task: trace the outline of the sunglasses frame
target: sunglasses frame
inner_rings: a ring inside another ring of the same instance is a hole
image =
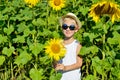
[[[69,28],[69,30],[75,30],[75,25],[71,24],[73,25],[68,26],[67,24],[63,24],[62,26],[62,30],[63,28],[65,30]]]

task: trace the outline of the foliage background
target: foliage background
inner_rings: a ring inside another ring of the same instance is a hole
[[[96,23],[88,16],[89,10],[92,4],[93,4],[99,1],[97,0],[67,0],[65,4],[66,6],[59,11],[54,11],[49,5],[47,0],[40,0],[38,4],[32,8],[28,7],[29,6],[25,4],[24,0],[0,0],[0,79],[3,80],[24,80],[22,79],[29,80],[59,80],[61,74],[54,71],[51,60],[47,56],[44,51],[45,42],[52,38],[62,38],[62,35],[58,20],[61,16],[69,12],[72,12],[76,14],[82,23],[82,27],[79,31],[79,32],[75,34],[75,38],[77,38],[81,43],[83,47],[82,48],[80,53],[83,57],[83,65],[81,70],[82,72],[82,79],[85,80],[120,80],[120,26],[120,21],[116,21],[113,25],[111,22],[108,17],[105,16],[101,18],[102,22]],[[120,4],[120,0],[116,0],[116,4]]]

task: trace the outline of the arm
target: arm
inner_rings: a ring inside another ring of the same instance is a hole
[[[82,58],[78,56],[78,54],[81,48],[81,47],[80,43],[77,47],[77,49],[76,54],[77,52],[76,57],[76,63],[71,65],[65,66],[62,64],[57,64],[56,69],[56,70],[60,70],[67,71],[77,69],[81,67],[82,65]]]
[[[82,65],[82,57],[81,59],[78,55],[77,58],[77,62],[74,64],[66,66],[64,66],[63,71],[65,71],[77,69],[81,67]]]

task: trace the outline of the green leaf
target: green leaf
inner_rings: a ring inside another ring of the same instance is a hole
[[[100,74],[102,74],[100,75],[104,74],[104,70],[103,67],[102,62],[98,57],[94,57],[92,60],[92,65],[95,70]]]
[[[83,46],[81,49],[79,54],[82,55],[84,55],[89,54],[90,50],[89,51],[89,47],[87,47]]]
[[[105,76],[105,72],[103,68],[101,68],[103,67],[99,65],[95,67],[96,71],[100,74],[103,75],[104,74]]]
[[[32,36],[33,34],[34,36],[37,31],[36,30],[32,30],[31,32]]]
[[[36,18],[38,19],[35,19],[32,21],[33,25],[38,26],[44,26],[45,25],[45,21],[41,18]]]
[[[27,27],[25,24],[27,24],[25,22],[21,22],[18,26],[17,24],[18,29],[17,30],[19,33],[24,31]]]
[[[108,57],[106,58],[105,59],[101,61],[102,65],[102,67],[104,70],[105,68],[107,72],[108,69],[108,71],[111,70],[112,65],[109,60],[111,59]],[[105,72],[105,71],[104,71],[104,72]]]
[[[53,31],[52,34],[54,37],[55,38],[59,38],[60,36],[58,32],[57,31]]]
[[[15,49],[13,48],[15,47],[9,47],[11,48],[4,47],[2,51],[2,53],[8,56],[9,58],[11,56]]]
[[[50,64],[50,62],[51,62],[49,57],[47,56],[43,56],[45,57],[40,57],[39,59],[41,64],[48,65],[46,64]]]
[[[43,44],[37,43],[33,44],[31,44],[30,47],[30,49],[35,56],[37,56],[43,48]]]
[[[18,65],[24,65],[29,61],[32,59],[31,55],[29,54],[25,51],[21,53],[20,54],[17,58],[16,58],[14,63]]]
[[[18,17],[19,20],[26,20],[24,21],[32,20],[33,15],[33,11],[26,7],[25,9],[21,9],[20,11],[20,15]]]
[[[117,36],[120,36],[120,34],[116,31],[114,31],[113,34],[114,38],[120,38]]]
[[[116,80],[119,80],[120,78],[120,68],[114,67],[115,68],[111,68],[111,74],[117,78]]]
[[[115,38],[108,38],[107,41],[107,43],[112,44],[117,44],[117,42]]]
[[[106,54],[108,54],[111,58],[115,58],[116,54],[114,50],[110,50],[112,51],[107,51]]]
[[[85,76],[83,80],[95,80],[97,79],[93,76],[95,75],[87,75],[86,78]]]
[[[91,43],[92,41],[93,43],[93,39],[97,37],[97,35],[93,33],[89,33],[85,32],[83,35],[85,36],[83,37],[88,37]]]
[[[50,14],[50,16],[48,16],[48,25],[50,26],[56,24],[56,21],[59,22],[57,21],[58,17],[56,14]],[[51,28],[53,28],[52,26]]]
[[[82,47],[79,54],[81,55],[85,55],[90,53],[91,52],[93,53],[91,54],[96,54],[98,51],[98,47],[94,45],[92,46],[86,47],[84,46]]]
[[[4,65],[3,64],[5,60],[5,57],[4,56],[0,56],[0,65]]]
[[[45,36],[51,35],[52,32],[48,29],[45,29],[44,27],[43,31],[44,32],[40,35]]]
[[[8,15],[4,15],[4,17],[0,12],[0,20],[7,20],[8,19]]]
[[[54,74],[50,76],[50,80],[60,80],[60,79],[62,76],[62,74],[58,72],[59,73]]]
[[[111,28],[114,30],[120,30],[120,25],[115,25]]]
[[[90,47],[91,52],[94,54],[98,52],[98,47],[94,45]]]
[[[114,62],[117,68],[120,68],[120,59],[115,59]]]
[[[8,35],[10,35],[14,30],[13,24],[12,26],[11,24],[8,28],[4,28],[4,32]]]
[[[93,58],[92,61],[92,66],[95,67],[100,63],[100,61],[99,56],[98,58],[97,56]]]
[[[38,70],[33,68],[29,71],[30,77],[31,79],[34,80],[43,80],[44,76],[43,78],[43,69]]]
[[[88,13],[89,9],[89,7],[81,6],[79,9],[79,10],[84,16]]]
[[[115,31],[111,34],[113,34],[113,38],[108,38],[107,42],[110,44],[120,44],[120,37],[117,36],[120,36],[120,34],[116,31]]]
[[[6,14],[13,12],[14,11],[14,7],[10,6],[9,7],[5,7],[5,8],[2,12],[3,14],[8,13]]]
[[[17,35],[17,38],[15,38],[12,40],[16,43],[24,43],[25,41],[25,37],[23,36]]]
[[[27,36],[31,34],[31,32],[27,27],[24,31],[24,36]]]
[[[0,44],[8,41],[7,38],[7,36],[2,36],[0,33]]]

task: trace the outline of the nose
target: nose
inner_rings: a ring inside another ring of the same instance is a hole
[[[69,27],[65,30],[70,30]]]

